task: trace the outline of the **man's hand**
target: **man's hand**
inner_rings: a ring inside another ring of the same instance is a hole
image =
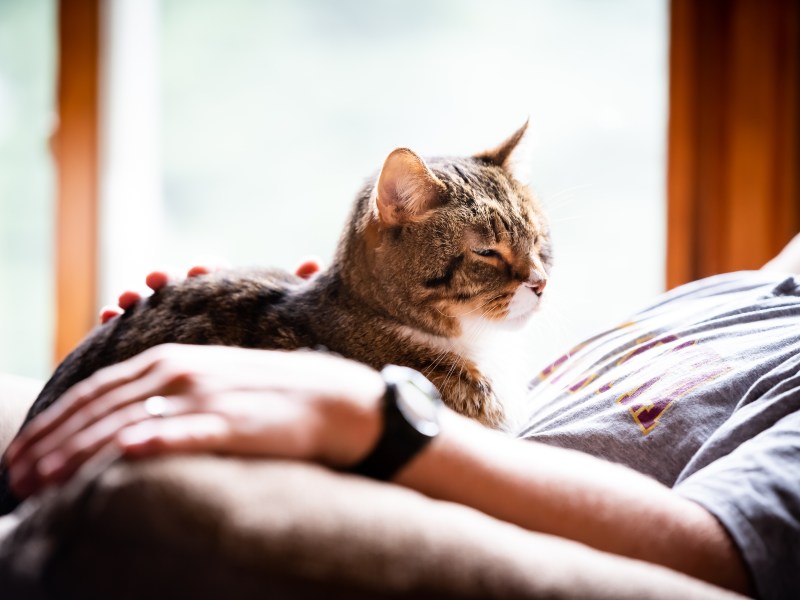
[[[68,479],[81,465],[108,445],[115,445],[130,457],[172,452],[211,452],[291,458],[310,460],[337,467],[353,465],[373,447],[381,428],[380,403],[385,387],[379,374],[364,365],[314,351],[280,352],[212,346],[165,345],[151,349],[127,361],[101,370],[67,391],[61,399],[28,424],[6,453],[13,491],[22,498]]]

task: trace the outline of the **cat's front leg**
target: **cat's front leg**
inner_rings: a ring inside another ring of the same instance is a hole
[[[473,418],[490,428],[499,429],[505,429],[505,413],[501,403],[494,393],[490,380],[482,374],[472,362],[455,356],[451,361],[442,361],[434,367],[423,368],[422,371],[438,388],[446,405],[460,414]]]

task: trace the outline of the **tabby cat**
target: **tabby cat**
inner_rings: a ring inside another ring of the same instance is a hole
[[[152,346],[166,342],[231,345],[256,348],[289,349],[321,347],[379,368],[388,363],[407,365],[424,373],[440,390],[446,405],[493,428],[504,426],[504,407],[471,355],[472,334],[489,323],[518,325],[526,321],[539,302],[551,263],[548,227],[539,205],[527,187],[514,178],[509,167],[513,152],[526,131],[527,123],[497,148],[472,157],[423,159],[404,147],[389,153],[378,176],[369,181],[358,196],[330,267],[308,281],[280,270],[226,270],[168,285],[92,332],[59,366],[29,411],[26,422],[50,405],[69,387],[104,366],[124,360]]]

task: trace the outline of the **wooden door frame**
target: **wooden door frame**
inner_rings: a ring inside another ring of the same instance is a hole
[[[56,160],[57,188],[55,231],[55,275],[56,279],[55,360],[60,361],[78,342],[95,323],[96,319],[99,181],[99,81],[101,0],[58,0],[58,43],[57,100],[58,124],[51,140],[52,150]]]
[[[795,0],[672,0],[670,14],[670,109],[668,135],[668,159],[667,288],[720,272],[759,268],[775,255],[800,229],[800,59],[800,3]]]

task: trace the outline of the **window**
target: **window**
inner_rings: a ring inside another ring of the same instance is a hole
[[[470,153],[494,145],[530,117],[530,180],[551,215],[557,266],[548,288],[550,309],[539,314],[527,338],[544,359],[562,346],[619,317],[663,289],[667,0],[616,0],[600,3],[571,0],[482,2],[478,0],[387,0],[380,3],[356,0],[115,0],[104,6],[99,305],[126,287],[140,283],[147,269],[164,263],[185,266],[207,254],[224,256],[239,264],[271,264],[289,268],[309,253],[329,260],[356,191],[394,146],[409,146],[423,155]],[[26,111],[12,117],[0,109],[0,185],[30,186],[0,195],[3,282],[25,280],[32,293],[1,295],[0,369],[40,375],[50,341],[50,230],[52,185],[46,148],[52,94],[53,2],[16,0],[0,4],[0,101]],[[5,168],[24,161],[8,132],[28,138],[30,171]],[[10,78],[24,72],[33,82],[29,97],[8,91]]]
[[[53,272],[52,264],[53,174],[47,141],[53,125],[55,25],[55,2],[51,0],[6,0],[0,3],[0,283],[0,371],[42,377],[51,369],[52,352]]]
[[[667,92],[667,8],[665,0],[593,2],[570,0],[489,2],[454,0],[228,2],[164,0],[161,5],[160,66],[163,238],[160,254],[179,264],[205,253],[225,256],[237,263],[269,263],[289,268],[308,253],[329,258],[361,180],[379,168],[385,155],[395,146],[407,146],[425,155],[470,153],[500,142],[530,116],[530,181],[551,214],[557,269],[549,288],[550,310],[540,315],[529,338],[547,354],[609,321],[617,320],[663,289],[665,131]]]

